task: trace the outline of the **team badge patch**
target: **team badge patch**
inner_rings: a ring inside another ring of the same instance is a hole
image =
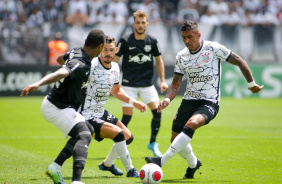
[[[147,52],[151,51],[151,45],[145,45],[144,50]]]

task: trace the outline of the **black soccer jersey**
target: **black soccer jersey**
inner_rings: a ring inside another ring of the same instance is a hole
[[[64,56],[66,63],[62,66],[70,72],[70,76],[67,77],[56,82],[50,92],[47,96],[48,100],[56,106],[61,109],[69,107],[73,108],[77,110],[84,101],[86,96],[87,83],[90,73],[91,61],[89,57],[82,48],[75,48],[68,52]]]
[[[133,33],[120,39],[118,46],[118,52],[115,54],[120,57],[123,55],[122,68],[123,76],[122,81],[122,85],[126,86],[135,87],[145,87],[153,85],[153,81],[152,81],[154,69],[153,70],[154,65],[153,61],[155,56],[161,55],[159,44],[155,38],[147,34],[146,35],[144,40],[136,40]]]

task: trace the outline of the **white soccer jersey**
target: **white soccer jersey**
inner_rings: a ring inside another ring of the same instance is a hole
[[[111,68],[105,68],[101,63],[98,57],[95,57],[91,62],[91,71],[89,80],[87,88],[87,95],[85,101],[85,103],[83,109],[82,114],[87,120],[93,118],[101,117],[104,113],[105,109],[104,110],[104,106],[110,94],[111,88],[112,90],[113,85],[119,83],[120,70],[118,64],[114,62],[111,63]]]
[[[224,46],[216,42],[203,41],[203,45],[199,51],[191,55],[187,47],[179,52],[176,57],[176,62],[174,72],[180,74],[187,74],[187,82],[186,91],[183,98],[187,100],[192,99],[202,99],[211,101],[219,105],[220,95],[220,89],[221,67],[221,61],[225,61],[230,57],[231,51]]]

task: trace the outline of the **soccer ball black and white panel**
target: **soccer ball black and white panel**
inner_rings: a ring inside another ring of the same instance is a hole
[[[157,164],[151,163],[146,163],[140,170],[140,178],[143,184],[155,184],[160,183],[163,177],[163,172],[161,168]]]

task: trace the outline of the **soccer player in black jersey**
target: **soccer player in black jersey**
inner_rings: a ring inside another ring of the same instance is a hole
[[[133,140],[133,136],[127,127],[113,115],[104,108],[110,94],[122,101],[129,102],[130,98],[120,87],[119,80],[120,76],[120,72],[118,64],[112,61],[117,50],[115,39],[107,35],[104,47],[99,57],[95,57],[91,62],[91,66],[89,80],[87,86],[87,92],[85,102],[81,109],[81,113],[89,123],[93,126],[94,130],[93,136],[97,141],[101,141],[105,138],[113,139],[114,143],[110,152],[106,159],[98,165],[99,169],[104,171],[108,171],[117,176],[123,175],[123,171],[115,166],[114,162],[119,156],[127,172],[126,177],[139,177],[139,173],[136,168],[132,165],[132,161],[127,147]],[[60,153],[57,160],[62,165],[69,158],[73,155],[68,151],[73,144],[68,144]],[[145,112],[147,108],[146,104],[138,101],[134,101],[134,107],[142,112]],[[66,62],[62,60],[59,64],[62,65]]]
[[[58,60],[67,60],[63,67],[52,73],[47,75],[40,80],[32,84],[26,86],[21,92],[21,96],[26,96],[31,92],[36,91],[40,86],[48,84],[54,83],[54,86],[49,93],[44,99],[41,106],[41,113],[44,118],[59,129],[66,138],[69,136],[71,137],[67,144],[72,144],[72,149],[67,151],[73,153],[73,171],[72,184],[84,184],[81,181],[81,175],[86,162],[88,151],[88,147],[92,138],[93,128],[78,111],[78,109],[84,101],[86,96],[87,83],[90,73],[91,61],[94,57],[98,56],[102,50],[105,40],[104,32],[98,29],[92,29],[88,35],[82,48],[75,48],[58,58]],[[59,157],[46,169],[46,174],[57,184],[63,184],[65,183],[60,172],[62,163],[59,162]],[[67,145],[64,149],[69,147]]]
[[[161,156],[156,139],[160,127],[161,117],[161,112],[157,112],[157,108],[159,103],[159,97],[157,92],[153,84],[152,77],[153,79],[154,64],[153,62],[155,57],[157,70],[161,81],[160,88],[161,92],[165,92],[168,87],[165,81],[165,75],[164,66],[159,45],[156,39],[150,35],[146,34],[146,29],[149,24],[148,21],[148,15],[144,12],[138,10],[133,14],[134,20],[133,26],[135,30],[134,33],[125,36],[119,40],[118,47],[119,48],[114,59],[117,63],[123,54],[122,69],[123,74],[122,83],[122,87],[128,95],[136,99],[140,96],[144,103],[148,105],[152,112],[153,116],[151,124],[151,136],[150,141],[147,146],[149,150],[153,150],[154,156],[159,157]],[[122,106],[123,112],[122,122],[127,126],[131,119],[133,113],[133,109],[132,100],[131,103],[126,103],[122,102]]]
[[[217,115],[219,108],[220,94],[221,62],[227,62],[239,67],[248,84],[248,89],[254,93],[258,93],[263,87],[256,84],[254,80],[250,69],[246,61],[221,44],[201,39],[201,35],[197,23],[193,21],[187,21],[182,25],[181,32],[183,41],[186,47],[177,54],[173,80],[166,94],[166,98],[159,103],[158,110],[160,111],[167,107],[177,94],[179,90],[183,75],[187,75],[187,87],[181,104],[174,118],[172,128],[171,145],[164,155],[160,158],[156,158],[146,157],[145,160],[149,163],[155,163],[162,166],[177,153],[187,161],[188,167],[183,178],[186,179],[192,179],[196,170],[202,165],[201,161],[193,154],[190,142],[196,130],[197,129],[209,123]]]

